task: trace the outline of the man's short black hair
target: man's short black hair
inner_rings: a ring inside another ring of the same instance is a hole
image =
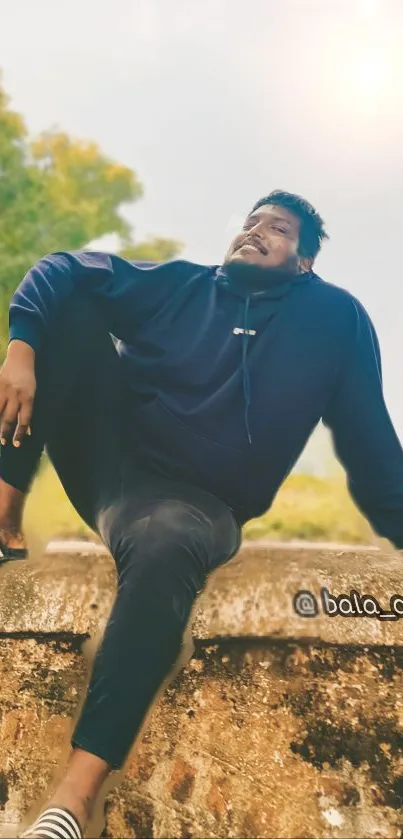
[[[300,222],[299,252],[301,256],[315,259],[321,247],[323,241],[330,238],[324,228],[324,221],[312,205],[300,196],[295,194],[280,190],[274,190],[268,195],[257,202],[251,211],[254,212],[263,205],[270,204],[284,207],[298,217]]]

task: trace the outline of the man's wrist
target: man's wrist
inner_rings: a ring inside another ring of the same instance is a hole
[[[7,351],[7,357],[18,358],[22,360],[33,361],[35,360],[35,351],[33,347],[29,344],[24,341],[15,338],[10,340]]]

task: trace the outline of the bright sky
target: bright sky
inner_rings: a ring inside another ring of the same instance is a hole
[[[186,243],[185,257],[206,263],[220,262],[232,236],[255,200],[276,187],[298,192],[313,202],[325,218],[331,237],[315,267],[325,279],[349,289],[367,308],[377,328],[382,350],[386,401],[398,434],[403,442],[403,271],[402,264],[403,184],[403,0],[254,0],[253,4],[232,0],[115,0],[109,4],[94,0],[0,0],[0,64],[13,107],[23,114],[32,133],[56,125],[78,137],[95,139],[106,153],[135,169],[145,188],[145,198],[130,211],[139,239],[148,233],[175,237]]]

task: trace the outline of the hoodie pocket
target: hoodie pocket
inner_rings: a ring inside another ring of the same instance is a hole
[[[140,450],[157,465],[171,474],[177,474],[189,480],[199,482],[206,490],[219,495],[232,496],[236,488],[245,476],[247,461],[246,452],[230,445],[216,441],[199,433],[175,417],[158,397],[154,400],[143,404],[136,410],[136,421],[139,437]]]

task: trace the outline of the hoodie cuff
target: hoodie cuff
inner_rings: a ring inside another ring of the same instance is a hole
[[[25,318],[19,318],[10,325],[9,334],[9,344],[14,340],[20,340],[31,346],[35,352],[39,349],[40,341],[40,337],[38,334],[37,330],[33,324]]]

